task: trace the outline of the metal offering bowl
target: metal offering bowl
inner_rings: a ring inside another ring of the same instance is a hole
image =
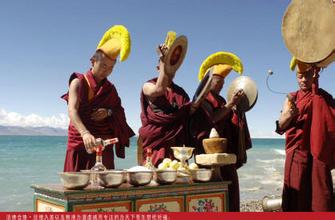
[[[156,172],[157,178],[157,182],[160,184],[170,184],[175,182],[177,178],[177,171],[175,170],[157,170]]]
[[[212,175],[212,170],[210,169],[197,169],[193,170],[190,170],[192,178],[193,181],[198,182],[207,182],[211,179]]]
[[[149,184],[151,182],[153,175],[153,171],[128,171],[128,180],[131,185],[138,186],[143,186]]]
[[[103,171],[98,173],[98,182],[100,186],[107,187],[107,188],[112,187],[117,187],[121,185],[124,181],[125,175],[126,177],[126,172],[121,170],[109,170],[107,171]]]
[[[174,157],[183,162],[184,161],[189,159],[192,155],[194,148],[190,147],[185,147],[186,146],[182,147],[171,147],[171,148],[173,151]]]
[[[77,172],[62,172],[58,173],[61,179],[61,181],[63,185],[66,189],[82,189],[86,187],[89,183],[90,175],[89,173]]]

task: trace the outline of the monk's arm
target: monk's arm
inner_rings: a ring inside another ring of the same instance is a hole
[[[90,134],[90,133],[85,126],[80,118],[78,111],[79,107],[79,89],[80,83],[79,79],[76,78],[71,81],[69,91],[68,107],[68,111],[71,122],[78,131],[83,139],[85,146],[90,148],[94,146],[95,144],[95,140],[94,136]]]
[[[69,92],[68,111],[70,119],[72,123],[82,136],[84,132],[88,132],[88,131],[82,122],[80,118],[78,113],[79,103],[79,98],[78,100],[79,94],[79,88],[80,84],[79,79],[74,79],[70,84]]]
[[[242,97],[244,97],[245,94],[244,94],[243,90],[239,90],[234,92],[232,100],[231,100],[222,108],[213,113],[213,119],[214,123],[215,123],[227,117],[232,110],[233,110],[234,106],[236,106],[240,101]]]
[[[288,98],[286,98],[283,106],[283,110],[282,110],[278,121],[277,122],[277,127],[276,131],[279,133],[283,133],[280,131],[284,131],[289,128],[290,125],[293,119],[298,113],[298,112],[295,106],[294,106],[289,102]]]
[[[224,107],[218,110],[213,113],[213,122],[215,123],[227,117],[232,110],[234,106],[234,105],[230,104],[232,103],[227,103]]]
[[[164,66],[165,64],[160,59],[159,64],[159,75],[157,80],[155,84],[154,83],[146,82],[143,86],[143,91],[144,95],[150,98],[155,98],[164,95],[167,88],[170,82],[169,78],[172,77],[167,74],[166,74],[164,70]]]

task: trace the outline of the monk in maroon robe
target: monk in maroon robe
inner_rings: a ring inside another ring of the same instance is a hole
[[[181,88],[172,82],[171,83],[163,95],[159,96],[151,101],[149,99],[142,90],[141,97],[141,110],[142,108],[141,116],[142,126],[139,130],[139,135],[142,141],[142,145],[144,154],[143,156],[145,161],[147,149],[151,149],[152,153],[152,163],[157,167],[160,162],[165,158],[169,158],[173,159],[173,153],[170,147],[173,146],[182,146],[183,144],[187,144],[187,127],[188,117],[190,109],[189,98],[185,91]],[[157,78],[147,82],[152,84],[157,82]]]
[[[147,152],[152,152],[151,157],[153,165],[157,166],[165,158],[169,158],[173,159],[173,153],[170,147],[175,146],[181,146],[188,143],[187,128],[191,105],[189,101],[189,97],[185,91],[179,86],[172,82],[176,72],[166,73],[164,68],[165,64],[163,59],[159,59],[159,65],[157,68],[159,72],[159,76],[146,82],[143,86],[141,94],[141,117],[142,125],[139,130],[139,138],[138,145],[139,156],[138,154],[139,163],[142,163],[146,160]],[[160,51],[166,51],[166,45],[160,45]],[[180,56],[180,54],[176,54],[176,56]],[[179,58],[171,58],[176,60]]]
[[[219,94],[224,84],[224,79],[232,69],[230,65],[224,64],[213,66],[213,78],[210,92],[201,106],[192,116],[190,126],[193,143],[191,145],[196,146],[196,154],[201,154],[205,153],[203,148],[202,141],[203,139],[208,138],[211,130],[214,127],[221,137],[227,138],[227,153],[232,153],[237,155],[237,162],[238,163],[221,167],[221,174],[223,181],[231,181],[228,187],[229,199],[229,211],[240,211],[240,203],[239,184],[237,170],[240,167],[246,162],[246,150],[252,146],[248,128],[244,114],[240,114],[233,110],[235,105],[236,105],[244,94],[244,91],[238,91],[234,94],[233,98],[229,103],[221,96]]]
[[[129,145],[129,138],[135,135],[128,125],[126,121],[124,110],[121,104],[121,101],[114,86],[107,78],[111,73],[116,61],[116,58],[119,52],[115,51],[115,47],[106,46],[98,49],[91,59],[92,67],[86,74],[75,73],[71,75],[69,82],[69,92],[61,97],[68,102],[70,122],[68,133],[68,142],[64,167],[64,171],[78,171],[92,168],[95,163],[95,154],[90,154],[86,152],[92,151],[97,144],[96,138],[108,139],[117,137],[119,141],[115,146],[116,155],[121,158],[125,158],[125,147]],[[103,152],[103,163],[107,169],[114,169],[114,157],[113,146],[107,146]]]
[[[333,187],[331,173],[331,169],[335,167],[335,102],[331,95],[325,91],[318,88],[318,75],[319,69],[311,65],[297,61],[297,79],[300,89],[296,92],[290,93],[285,101],[281,115],[277,123],[277,132],[280,134],[286,133],[286,155],[284,177],[284,183],[282,203],[283,211],[331,211],[333,203]]]

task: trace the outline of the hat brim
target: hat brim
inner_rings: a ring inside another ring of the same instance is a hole
[[[200,82],[198,87],[193,97],[192,101],[193,103],[197,103],[201,102],[204,98],[206,98],[209,92],[211,87],[211,83],[213,79],[213,70],[211,69],[209,69],[206,74]]]
[[[183,62],[184,59],[186,55],[188,45],[186,37],[182,35],[182,36],[177,37],[169,49],[167,53],[164,57],[165,69],[165,73],[169,74],[173,74],[176,72]]]

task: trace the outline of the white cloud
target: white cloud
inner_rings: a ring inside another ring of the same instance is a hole
[[[67,129],[69,122],[69,117],[65,114],[61,114],[55,115],[48,117],[43,117],[36,114],[23,115],[15,112],[8,112],[4,109],[0,109],[0,125],[9,126],[19,126],[28,127],[26,126],[37,127],[46,126],[51,127]],[[279,135],[273,131],[266,131],[259,129],[250,128],[250,125],[249,127],[252,138],[285,138],[284,135]],[[139,126],[135,123],[131,123],[133,130],[137,133]]]
[[[69,123],[69,119],[67,115],[65,114],[60,114],[48,117],[43,117],[36,114],[24,115],[14,112],[8,112],[4,109],[0,109],[0,125],[9,126],[21,126],[25,127],[29,126],[34,127],[48,126],[49,127],[62,128],[66,129],[67,128]]]

